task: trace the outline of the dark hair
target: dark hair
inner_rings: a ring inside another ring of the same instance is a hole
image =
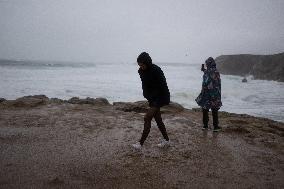
[[[142,52],[137,58],[137,62],[140,63],[148,65],[151,65],[152,64],[152,60],[149,54],[145,52]]]

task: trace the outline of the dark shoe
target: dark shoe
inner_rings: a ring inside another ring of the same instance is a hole
[[[221,129],[221,127],[217,127],[219,126],[215,127],[214,126],[213,132],[219,132]]]

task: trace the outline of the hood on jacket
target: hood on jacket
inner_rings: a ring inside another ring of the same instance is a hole
[[[137,58],[137,63],[141,63],[147,65],[147,66],[151,66],[152,64],[152,60],[150,56],[147,52],[142,52]]]
[[[216,64],[214,59],[211,57],[210,57],[205,61],[207,68],[208,69],[216,68]]]

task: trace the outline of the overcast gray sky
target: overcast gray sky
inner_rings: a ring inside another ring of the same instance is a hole
[[[284,51],[284,0],[142,0],[31,0],[0,0],[0,58],[72,61],[103,62],[135,62],[138,54],[143,51],[149,52],[155,62],[175,62],[198,63],[205,60],[209,55],[214,57],[224,54],[272,54]]]

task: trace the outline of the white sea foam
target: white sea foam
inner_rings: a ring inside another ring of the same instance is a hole
[[[142,95],[141,82],[137,72],[138,66],[135,64],[91,64],[80,66],[73,64],[66,65],[56,64],[47,64],[40,66],[34,66],[34,64],[22,64],[18,66],[14,64],[10,67],[8,63],[4,65],[0,65],[0,97],[8,99],[15,99],[19,97],[27,95],[44,94],[50,97],[55,97],[65,99],[76,96],[84,98],[87,97],[106,97],[110,102],[119,101],[133,101],[144,100]],[[265,117],[284,122],[284,83],[272,81],[254,80],[249,76],[247,83],[241,83],[242,78],[237,76],[222,75],[222,96],[223,106],[220,110],[237,113],[244,113],[257,116]],[[188,108],[198,107],[194,100],[199,93],[201,88],[202,76],[199,65],[177,64],[158,64],[163,70],[165,74],[171,94],[171,100],[179,103]]]

